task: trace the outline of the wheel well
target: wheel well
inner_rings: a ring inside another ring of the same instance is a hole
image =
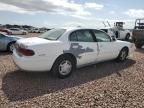
[[[121,49],[122,50],[123,49],[127,49],[129,55],[129,48],[126,46]]]
[[[72,58],[74,61],[76,65],[77,61],[76,58],[73,54],[69,53],[65,53],[65,54],[60,55],[57,59],[61,57],[67,56]]]
[[[72,59],[73,61],[74,59],[75,65],[75,69],[76,67],[77,61],[75,56],[73,54],[69,53],[64,53],[66,54],[63,54],[57,57],[52,67],[53,67],[57,60],[65,56],[71,57]]]
[[[129,35],[130,37],[130,33],[127,33],[126,36],[128,36]]]

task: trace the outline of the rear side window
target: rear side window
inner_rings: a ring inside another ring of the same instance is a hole
[[[88,31],[90,30],[80,30],[73,32],[70,36],[70,41],[74,41],[85,42],[94,42],[94,40],[92,34]]]

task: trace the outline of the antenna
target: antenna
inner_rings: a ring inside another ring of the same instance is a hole
[[[104,21],[103,22],[103,23],[106,28],[106,25]]]
[[[109,26],[110,28],[111,26],[109,22],[108,20],[107,22]]]

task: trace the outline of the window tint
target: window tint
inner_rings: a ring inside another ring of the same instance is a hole
[[[91,34],[88,30],[80,30],[75,32],[77,36],[78,40],[78,41],[83,42],[94,42],[94,40]]]
[[[70,35],[69,40],[72,41],[78,41],[78,40],[77,36],[75,32],[74,32]]]
[[[110,42],[111,40],[109,36],[105,33],[101,31],[95,30],[94,33],[96,37],[98,43],[99,42]]]

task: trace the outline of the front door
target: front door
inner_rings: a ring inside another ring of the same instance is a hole
[[[98,45],[99,52],[98,57],[98,61],[108,60],[111,59],[116,58],[118,50],[117,49],[117,45],[116,47],[115,41],[112,41],[110,36],[104,32],[97,30],[93,30],[96,37],[96,38]]]

